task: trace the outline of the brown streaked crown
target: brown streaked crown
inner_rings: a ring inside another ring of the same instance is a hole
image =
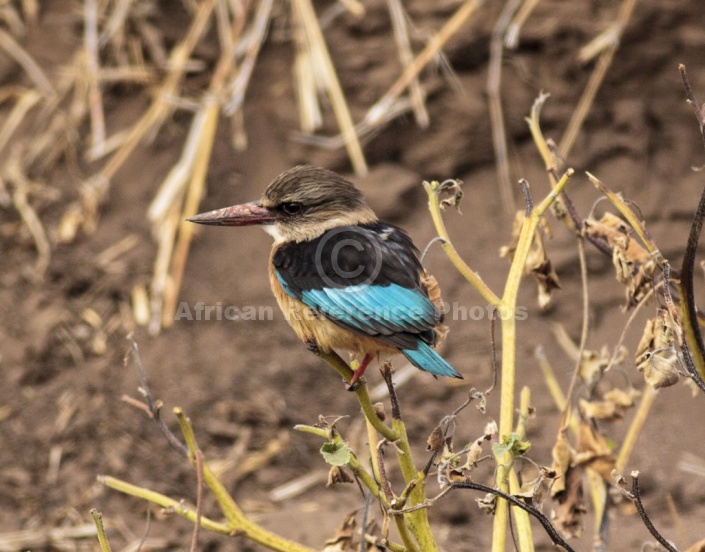
[[[321,168],[309,166],[297,166],[279,175],[267,188],[261,200],[261,206],[277,212],[276,225],[278,239],[300,241],[309,240],[336,226],[361,224],[375,221],[376,217],[366,203],[363,195],[352,183],[337,173]]]

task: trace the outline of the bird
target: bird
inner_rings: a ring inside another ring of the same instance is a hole
[[[359,362],[347,387],[354,391],[371,361],[382,354],[401,353],[414,366],[435,376],[462,378],[461,374],[433,349],[447,330],[442,323],[442,302],[436,280],[425,271],[419,259],[419,252],[407,233],[397,226],[380,221],[357,188],[340,174],[323,168],[301,165],[285,171],[273,180],[259,200],[198,214],[187,219],[193,223],[234,227],[259,225],[275,239],[269,259],[269,279],[273,293],[286,319],[297,335],[310,349],[328,353],[335,349],[346,349]]]

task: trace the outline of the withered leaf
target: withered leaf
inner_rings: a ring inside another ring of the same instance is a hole
[[[585,417],[595,419],[601,419],[614,421],[623,418],[627,409],[634,405],[634,399],[640,395],[640,392],[633,388],[626,391],[617,388],[613,388],[605,393],[602,400],[588,401],[584,399],[580,399],[579,404],[580,411]]]
[[[639,371],[643,372],[645,380],[648,384],[657,389],[670,386],[676,384],[679,379],[679,361],[675,344],[675,339],[670,316],[665,309],[658,309],[656,318],[648,319],[645,327],[644,332],[635,353],[635,362]]]
[[[357,542],[353,542],[356,531],[356,511],[347,515],[333,537],[325,541],[325,546],[322,552],[341,552],[357,550],[358,546]]]
[[[607,482],[611,482],[611,475],[616,460],[605,438],[587,421],[581,419],[580,424],[579,439],[576,453],[574,459],[574,464],[592,468]]]
[[[649,253],[635,240],[631,239],[631,229],[622,219],[607,211],[599,221],[593,218],[586,219],[584,223],[584,230],[585,234],[592,237],[604,239],[612,247],[613,255],[613,264],[615,268],[617,281],[627,286],[626,295],[627,303],[626,308],[630,308],[638,304],[653,286],[653,275],[657,265]]]
[[[354,480],[347,472],[342,466],[332,466],[329,472],[326,487],[330,487],[336,484],[341,483],[353,483]]]
[[[587,510],[584,504],[583,498],[582,469],[575,467],[570,467],[565,475],[565,490],[554,496],[558,503],[558,508],[552,514],[552,519],[559,530],[569,537],[575,538],[580,536],[582,532],[584,516]]]
[[[449,206],[452,206],[459,210],[459,206],[464,194],[461,188],[463,182],[458,179],[452,179],[444,181],[440,184],[438,189],[439,193],[445,193],[451,196],[440,201],[440,207],[444,209]]]
[[[572,463],[574,452],[567,439],[565,431],[560,431],[552,450],[552,461],[551,470],[558,475],[551,489],[551,495],[555,496],[566,490],[566,475]]]
[[[552,291],[561,287],[558,276],[546,254],[543,240],[543,236],[551,236],[550,228],[545,219],[542,218],[536,231],[523,269],[524,275],[531,275],[538,284],[538,303],[541,309],[547,308],[550,303]],[[526,216],[524,210],[518,210],[515,216],[512,233],[512,239],[510,245],[500,248],[500,256],[513,258],[519,239],[522,226]]]

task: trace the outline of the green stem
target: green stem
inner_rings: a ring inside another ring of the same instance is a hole
[[[357,398],[365,417],[374,428],[378,432],[389,441],[393,442],[399,439],[399,435],[382,421],[377,414],[375,410],[369,394],[368,389],[364,381],[360,381],[358,386],[355,391]],[[328,352],[316,351],[316,354],[323,359],[341,375],[345,381],[350,382],[354,371],[350,367],[338,354],[333,351]]]
[[[102,519],[102,514],[95,509],[91,509],[90,513],[93,519],[94,523],[96,527],[99,544],[100,548],[102,552],[111,552],[111,548],[108,540],[106,535]]]
[[[167,496],[145,488],[134,485],[110,476],[97,476],[98,482],[107,487],[123,493],[132,496],[154,503],[164,508],[168,508],[183,517],[194,523],[196,522],[197,512],[180,501],[175,500]],[[217,522],[201,515],[201,527],[207,530],[217,533],[227,535],[232,534],[232,529],[229,525]]]
[[[229,493],[211,470],[206,462],[203,462],[203,480],[214,496],[227,520],[230,532],[235,532],[244,536],[253,541],[271,549],[282,552],[313,552],[313,549],[301,545],[270,532],[248,519]],[[175,408],[174,411],[185,439],[189,452],[189,458],[193,461],[198,447],[192,427],[189,420],[180,408]]]
[[[438,192],[440,184],[435,181],[430,183],[424,182],[423,184],[429,199],[429,208],[436,231],[442,242],[442,247],[451,262],[456,268],[478,291],[489,304],[495,307],[500,305],[500,299],[487,285],[476,272],[471,269],[457,252],[451,242],[441,214]]]
[[[519,288],[525,264],[541,217],[565,187],[575,171],[569,168],[550,193],[523,221],[518,242],[510,268],[500,306],[502,323],[502,367],[499,432],[499,439],[513,431],[514,402],[516,374],[516,324],[515,313]],[[503,552],[506,547],[506,542],[508,519],[508,503],[501,499],[497,501],[493,529],[492,552]],[[496,459],[498,464],[496,484],[501,491],[508,492],[508,482],[507,477],[512,461],[511,454],[507,452]]]

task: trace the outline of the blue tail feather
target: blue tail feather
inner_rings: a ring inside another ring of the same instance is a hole
[[[403,349],[400,351],[413,365],[422,370],[438,376],[454,377],[462,379],[462,375],[458,373],[455,369],[428,345],[424,342],[419,340],[417,349]]]

